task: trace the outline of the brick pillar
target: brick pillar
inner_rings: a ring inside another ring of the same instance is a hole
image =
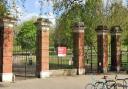
[[[96,28],[97,36],[97,41],[98,55],[98,72],[101,73],[106,73],[108,68],[108,33],[109,31],[106,26],[101,26],[103,25],[99,26]]]
[[[36,62],[37,60],[36,72],[36,76],[40,78],[49,77],[49,23],[50,23],[48,19],[38,18],[36,23],[35,24],[37,27],[37,52],[36,53],[37,59]]]
[[[82,22],[77,22],[79,23],[75,23],[73,26],[73,63],[75,68],[77,68],[77,74],[85,74],[85,67],[84,52],[84,23]]]
[[[120,26],[113,26],[111,29],[111,70],[114,71],[118,71],[119,72],[120,71],[121,61],[121,30]]]
[[[12,68],[13,52],[13,28],[15,20],[13,19],[9,16],[7,17],[1,18],[0,21],[0,81],[3,82],[11,82],[12,80],[13,73],[12,72]]]

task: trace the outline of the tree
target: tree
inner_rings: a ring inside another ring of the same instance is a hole
[[[2,17],[6,15],[8,11],[7,5],[7,1],[5,0],[0,0],[0,17]]]
[[[98,25],[104,25],[104,21],[103,18],[104,20],[103,9],[103,4],[102,0],[87,0],[87,1],[84,7],[85,8],[83,12],[82,10],[83,15],[82,13],[82,17],[86,27],[85,31],[85,35],[86,45],[94,45],[96,42],[96,34],[95,30]]]
[[[72,47],[72,31],[71,26],[72,26],[74,22],[83,21],[85,24],[86,29],[85,30],[85,37],[86,43],[87,45],[94,44],[96,40],[96,34],[95,29],[98,24],[103,24],[103,21],[105,21],[100,19],[103,19],[103,10],[102,12],[103,5],[102,0],[87,0],[85,5],[85,3],[70,3],[69,4],[70,0],[67,1],[65,1],[58,3],[57,1],[55,4],[55,9],[56,13],[59,13],[59,9],[61,13],[62,13],[58,20],[57,19],[56,34],[55,32],[56,36],[55,39],[56,43],[66,44],[68,47]],[[56,41],[56,38],[60,38],[58,39]],[[77,0],[79,1],[81,0]],[[61,10],[62,8],[63,10]],[[63,11],[63,13],[61,12]]]
[[[121,26],[122,30],[123,30],[122,34],[122,38],[123,42],[125,45],[128,44],[128,25],[128,7],[127,9],[124,5],[123,7],[121,0],[120,1],[118,0],[114,2],[109,3],[109,5],[107,2],[107,6],[103,6],[103,4],[102,0],[86,0],[86,3],[69,3],[72,1],[72,2],[77,0],[65,0],[63,2],[60,0],[60,2],[55,2],[55,4],[54,8],[56,13],[61,13],[61,15],[58,20],[57,18],[57,23],[56,30],[57,28],[56,34],[56,38],[61,38],[66,39],[66,41],[68,45],[69,46],[71,46],[72,34],[71,26],[74,22],[75,21],[83,21],[85,24],[86,29],[85,30],[85,37],[86,45],[95,44],[96,42],[96,35],[95,28],[99,25],[104,25],[108,26],[109,30],[112,26],[118,25]],[[78,18],[79,18],[79,20],[75,19]],[[68,43],[67,40],[67,39],[69,39]],[[66,42],[65,41],[61,41],[64,42]],[[63,39],[58,39],[61,40]],[[54,0],[56,1],[58,0]],[[58,37],[57,35],[58,33]],[[70,43],[70,45],[68,44]],[[79,1],[81,0],[78,0]],[[66,35],[67,34],[69,35]]]
[[[28,20],[30,21],[27,21],[23,23],[19,32],[16,39],[19,44],[19,46],[20,44],[23,49],[27,49],[31,50],[35,49],[36,45],[35,47],[36,35],[36,28],[33,23],[35,21],[32,20]]]
[[[117,25],[121,27],[122,31],[122,39],[123,43],[122,41],[123,45],[128,45],[128,23],[127,25],[128,21],[128,8],[124,7],[121,3],[113,3],[110,8],[110,13],[108,17],[107,16],[107,20],[106,20],[109,27]]]

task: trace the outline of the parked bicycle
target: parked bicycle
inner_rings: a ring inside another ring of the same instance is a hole
[[[117,85],[115,80],[108,78],[108,76],[105,76],[101,79],[104,79],[104,81],[96,82],[95,85],[95,89],[117,89]]]
[[[127,83],[128,78],[119,78],[116,74],[115,78],[117,86],[118,87],[122,87],[124,89],[128,89],[128,81]]]
[[[100,80],[98,80],[94,83],[90,83],[86,85],[85,89],[117,89],[116,82],[112,79],[108,79],[107,76],[105,76]]]
[[[128,78],[118,78],[118,76],[116,74],[115,79],[110,79],[110,78],[108,78],[108,76],[105,76],[102,78],[103,79],[102,81],[100,80],[95,81],[95,83],[93,82],[93,83],[90,83],[86,85],[85,89],[118,89],[120,86],[122,89],[128,89],[128,84],[126,80],[128,80]],[[103,80],[105,80],[103,81]]]

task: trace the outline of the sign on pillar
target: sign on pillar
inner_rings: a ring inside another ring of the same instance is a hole
[[[13,27],[16,20],[11,17],[13,16],[8,16],[0,19],[0,81],[3,82],[11,82],[13,77],[12,68],[13,52]]]
[[[36,23],[35,24],[37,28],[37,43],[36,58],[36,76],[40,78],[43,78],[51,76],[49,74],[49,29],[50,21],[48,19],[38,18]]]
[[[121,30],[120,26],[113,26],[111,29],[111,69],[112,71],[116,71],[119,72],[120,71],[121,61],[121,34],[122,30]]]
[[[84,23],[82,22],[78,22],[74,24],[73,27],[73,63],[74,67],[77,69],[77,74],[85,74],[85,64],[84,53],[85,55],[84,50]]]
[[[97,36],[97,44],[98,48],[97,46],[98,50],[98,69],[97,69],[99,73],[106,73],[108,69],[108,33],[109,31],[106,26],[101,26],[103,25],[99,26],[96,28]]]

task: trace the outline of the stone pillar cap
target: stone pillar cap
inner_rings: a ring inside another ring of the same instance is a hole
[[[84,27],[84,22],[75,22],[73,26],[77,27],[82,26],[80,27]]]
[[[8,27],[13,28],[17,20],[17,19],[13,17],[13,16],[9,14],[10,15],[6,15],[6,16],[0,18],[0,27],[4,27],[7,28]]]
[[[84,27],[84,22],[75,22],[72,27]]]
[[[71,26],[74,28],[79,28],[84,27],[82,28],[86,27],[84,26],[84,22],[76,22]],[[77,29],[78,30],[85,30],[83,29]],[[73,30],[77,30],[75,29],[73,29]]]
[[[5,16],[1,18],[0,17],[0,21],[2,21],[6,22],[7,21],[16,23],[15,22],[18,20],[11,15],[9,14]]]
[[[97,26],[98,27],[94,30],[97,32],[108,32],[109,31],[107,27],[108,26],[101,25]]]
[[[109,32],[114,33],[121,33],[122,31],[121,27],[119,26],[112,26],[111,29],[111,31]]]
[[[38,25],[50,26],[48,25],[52,23],[48,20],[50,19],[41,18],[38,18],[36,22],[33,24]],[[43,24],[44,23],[46,24]]]

